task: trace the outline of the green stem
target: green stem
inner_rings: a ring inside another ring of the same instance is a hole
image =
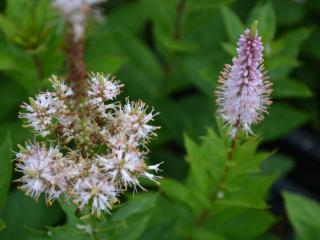
[[[95,232],[92,232],[92,239],[95,240],[99,240],[99,238]]]
[[[33,54],[32,57],[33,61],[35,65],[36,70],[39,81],[41,81],[44,77],[44,73],[43,66],[40,60],[36,54]]]
[[[173,39],[178,40],[180,39],[181,35],[181,22],[182,18],[186,3],[186,0],[180,0],[177,6],[177,15],[175,23],[173,35],[172,34]]]

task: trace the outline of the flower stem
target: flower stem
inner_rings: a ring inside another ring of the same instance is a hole
[[[66,47],[67,61],[67,79],[70,83],[73,91],[75,95],[76,101],[79,105],[82,101],[82,99],[86,97],[87,92],[86,69],[85,64],[83,59],[84,57],[84,41],[83,36],[80,40],[76,40],[70,24],[67,24],[68,30],[65,42]]]
[[[186,3],[186,0],[180,0],[177,6],[177,15],[174,28],[174,32],[173,32],[172,36],[174,40],[179,40],[181,36],[181,21],[184,11]]]

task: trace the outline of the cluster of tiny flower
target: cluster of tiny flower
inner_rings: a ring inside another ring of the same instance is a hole
[[[271,86],[272,84],[267,79],[263,64],[263,45],[257,31],[253,32],[248,28],[240,38],[237,45],[237,50],[238,56],[233,59],[233,65],[226,65],[224,70],[220,76],[216,93],[217,98],[216,100],[218,108],[218,111],[224,121],[229,127],[229,135],[234,138],[239,128],[248,134],[252,134],[251,125],[260,122],[263,118],[263,113],[267,112],[267,106],[272,103],[269,98],[272,91]]]
[[[108,211],[119,195],[131,186],[135,191],[138,186],[143,189],[139,182],[140,176],[157,182],[158,177],[149,171],[159,172],[159,165],[146,166],[145,160],[147,152],[146,144],[155,134],[157,127],[150,124],[156,114],[141,101],[131,102],[127,99],[123,105],[118,102],[112,102],[120,92],[122,85],[109,75],[97,74],[91,74],[88,78],[89,88],[87,92],[87,100],[83,105],[86,114],[86,118],[80,118],[75,108],[75,100],[74,95],[70,87],[56,77],[52,77],[53,91],[41,93],[34,98],[30,98],[30,104],[24,103],[22,106],[24,110],[19,116],[26,120],[26,126],[30,127],[39,135],[51,140],[50,147],[43,143],[27,143],[16,156],[17,160],[17,168],[23,175],[19,180],[22,184],[21,188],[29,195],[37,199],[41,193],[45,194],[48,203],[59,198],[62,194],[76,204],[81,209],[88,206],[94,214],[100,215],[101,211]]]
[[[85,29],[85,24],[87,20],[88,15],[90,15],[92,10],[92,6],[93,6],[104,1],[105,0],[53,0],[53,6],[59,10],[64,16],[65,17],[67,22],[72,26],[73,33],[75,37],[74,41],[78,41],[83,36]]]

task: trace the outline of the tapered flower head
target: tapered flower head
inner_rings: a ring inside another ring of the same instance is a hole
[[[87,19],[88,15],[90,14],[92,10],[92,6],[99,3],[105,1],[103,0],[54,0],[53,2],[53,6],[59,10],[63,14],[66,19],[66,20],[72,27],[73,33],[75,37],[74,41],[78,41],[83,36]]]
[[[226,65],[224,70],[221,75],[218,82],[219,84],[216,92],[218,112],[225,123],[230,127],[229,132],[230,136],[234,137],[237,131],[241,129],[248,134],[252,134],[251,126],[259,122],[263,119],[263,114],[267,112],[267,106],[271,104],[270,98],[269,97],[272,91],[271,88],[271,84],[267,79],[263,64],[263,46],[258,32],[247,29],[242,36],[241,35],[237,45],[237,50],[238,56],[234,58],[231,65]]]

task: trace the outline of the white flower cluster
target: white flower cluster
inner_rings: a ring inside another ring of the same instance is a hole
[[[69,197],[80,209],[88,206],[94,214],[98,215],[103,211],[108,211],[119,195],[131,187],[136,190],[137,186],[143,189],[138,178],[143,177],[155,181],[159,178],[149,171],[159,172],[159,165],[146,166],[145,159],[148,152],[146,145],[152,136],[156,136],[155,130],[159,128],[149,124],[156,114],[152,111],[147,111],[148,107],[142,101],[131,102],[127,99],[124,105],[117,102],[111,102],[120,92],[122,85],[108,75],[98,74],[91,74],[88,79],[89,87],[87,94],[87,100],[83,105],[86,115],[83,119],[74,108],[75,104],[74,94],[70,88],[56,77],[52,78],[53,91],[41,93],[34,98],[30,98],[30,104],[22,104],[24,111],[19,116],[26,120],[26,126],[31,127],[37,134],[53,140],[49,147],[43,143],[29,143],[16,155],[17,161],[17,170],[24,175],[17,181],[23,182],[21,188],[30,196],[37,198],[44,193],[49,204],[62,195]]]
[[[83,36],[87,19],[88,15],[90,15],[93,6],[104,1],[105,0],[53,0],[53,6],[56,8],[63,14],[67,21],[72,27],[74,36],[75,36],[75,41],[79,40]]]

